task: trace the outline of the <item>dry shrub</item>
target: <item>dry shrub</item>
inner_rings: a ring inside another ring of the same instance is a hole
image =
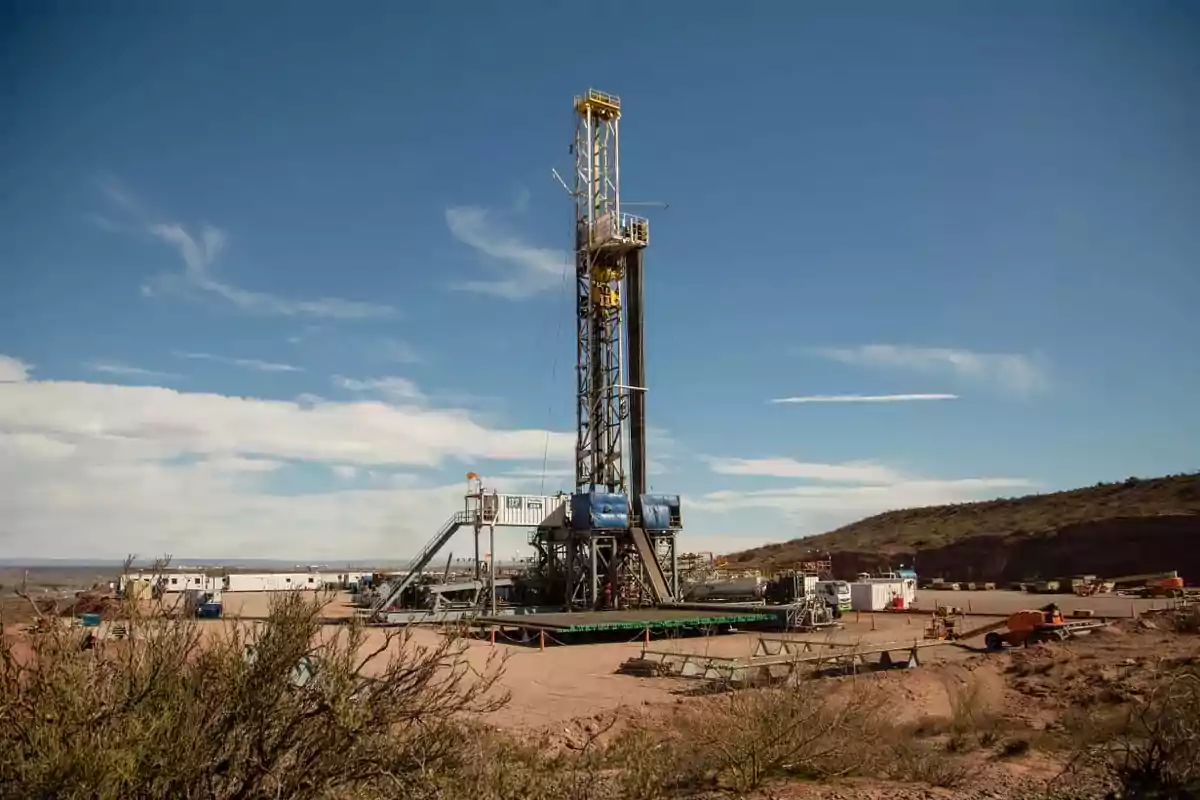
[[[944,751],[931,743],[908,740],[896,740],[890,750],[890,757],[883,765],[880,776],[894,780],[926,784],[937,787],[952,788],[960,786],[971,773],[971,768],[962,758],[949,755]]]
[[[531,797],[543,800],[589,800],[612,797],[611,781],[606,782],[603,754],[589,743],[584,750],[560,749],[547,739],[528,741],[499,732],[482,725],[470,725],[465,729],[468,733],[451,763],[447,763],[431,780],[423,797],[427,800],[457,800],[468,797],[478,800],[526,800]]]
[[[273,603],[268,620],[257,626],[227,624],[217,636],[203,637],[195,620],[141,612],[134,602],[124,604],[129,638],[100,640],[93,649],[81,648],[81,630],[60,625],[30,637],[31,653],[17,654],[11,641],[0,643],[0,796],[75,798],[309,798],[437,795],[443,772],[461,767],[461,754],[473,735],[462,719],[495,709],[507,699],[493,690],[498,663],[478,674],[466,663],[461,640],[451,635],[428,647],[417,647],[404,630],[392,630],[377,647],[366,647],[366,629],[352,622],[332,635],[322,635],[321,601],[290,593]]]
[[[1200,633],[1200,603],[1193,602],[1176,608],[1166,616],[1170,628],[1177,633],[1194,634]]]
[[[628,780],[635,786],[677,788],[711,785],[743,792],[756,788],[771,776],[815,778],[845,775],[861,769],[864,757],[862,742],[868,741],[877,723],[879,705],[869,684],[851,680],[843,682],[824,682],[727,692],[684,708],[654,735],[647,728],[634,728],[623,743],[625,756],[621,761]]]
[[[947,749],[953,752],[965,752],[977,746],[990,746],[996,742],[1000,731],[1000,719],[989,709],[983,693],[983,686],[974,676],[970,676],[963,684],[947,683],[946,688],[949,697],[951,713],[948,729]]]
[[[1188,666],[1175,669],[1161,667],[1153,688],[1147,698],[1124,711],[1096,714],[1076,725],[1079,747],[1077,763],[1105,775],[1113,785],[1119,786],[1125,797],[1184,797],[1200,793],[1200,669]]]

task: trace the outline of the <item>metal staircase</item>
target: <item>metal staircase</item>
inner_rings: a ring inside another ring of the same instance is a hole
[[[464,511],[460,511],[449,518],[434,536],[408,565],[404,576],[397,581],[386,595],[380,597],[371,608],[370,618],[374,618],[391,606],[416,579],[441,548],[445,546],[459,528],[471,521],[473,516]]]

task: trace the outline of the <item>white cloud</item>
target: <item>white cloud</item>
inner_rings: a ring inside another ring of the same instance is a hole
[[[17,383],[26,381],[32,368],[32,366],[14,357],[4,355],[0,355],[0,383]]]
[[[351,392],[375,394],[394,401],[399,400],[418,401],[424,399],[424,395],[414,382],[408,379],[396,376],[364,379],[354,379],[341,376],[333,376],[332,381],[334,385]]]
[[[707,458],[711,471],[721,474],[764,477],[793,478],[829,482],[889,484],[901,482],[904,478],[895,470],[873,462],[854,462],[837,464],[802,462],[789,458],[744,459],[740,458]]]
[[[245,358],[234,358],[205,353],[175,352],[176,356],[183,358],[195,360],[204,360],[266,372],[301,372],[302,368],[288,364]]]
[[[330,469],[336,477],[345,480],[352,480],[358,476],[358,469],[351,465],[334,465]]]
[[[31,381],[4,385],[0,392],[0,431],[45,433],[69,441],[84,438],[117,438],[148,447],[163,457],[183,455],[233,455],[364,464],[401,464],[437,466],[447,458],[468,461],[479,458],[517,460],[540,458],[547,443],[545,430],[486,430],[460,410],[389,406],[380,402],[322,403],[307,407],[294,402],[183,392],[165,388],[54,381]],[[573,448],[573,436],[565,433],[550,434],[550,449],[564,458]]]
[[[185,294],[199,292],[222,298],[245,312],[286,316],[351,319],[361,319],[394,316],[395,310],[389,306],[330,297],[308,300],[284,298],[270,293],[244,289],[216,278],[212,268],[227,244],[227,236],[223,230],[207,224],[200,226],[199,233],[190,232],[179,222],[162,222],[128,191],[112,180],[101,182],[101,188],[113,203],[123,208],[135,218],[137,228],[174,247],[179,253],[184,265],[184,273],[163,275],[142,287],[142,295],[152,297],[164,292]]]
[[[414,554],[449,514],[461,507],[465,481],[436,485],[412,472],[458,461],[463,472],[483,461],[540,462],[547,441],[552,459],[569,460],[574,438],[568,433],[487,428],[460,409],[402,408],[375,402],[316,402],[312,404],[183,392],[157,387],[31,380],[0,384],[0,551],[21,556],[119,557],[126,551],[219,557],[283,556],[336,558],[399,557]],[[366,488],[312,493],[276,493],[307,464],[319,464],[344,477],[352,473],[366,479]],[[501,490],[529,490],[529,479],[497,478],[488,481]],[[523,546],[523,532],[510,545]]]
[[[776,526],[781,515],[793,532],[773,537],[783,539],[820,533],[871,515],[890,510],[989,499],[1011,491],[1021,494],[1038,487],[1036,483],[1024,478],[998,477],[935,479],[907,474],[903,471],[877,462],[807,463],[788,458],[742,459],[738,458],[708,458],[711,469],[719,474],[797,479],[803,482],[791,486],[756,490],[724,490],[686,498],[686,509],[716,515],[735,514],[740,521],[748,514],[774,514],[765,524]],[[735,536],[730,548],[755,546],[761,542],[737,541]]]
[[[768,402],[774,404],[836,403],[880,403],[960,399],[958,395],[952,394],[937,393],[935,394],[901,394],[879,395],[819,395],[797,396],[772,399]]]
[[[571,261],[571,255],[563,250],[535,246],[524,241],[495,220],[493,214],[486,209],[472,206],[447,208],[444,217],[451,233],[455,238],[492,260],[491,266],[504,276],[493,280],[475,280],[456,283],[451,288],[494,295],[510,299],[520,299],[561,286]]]
[[[963,380],[994,383],[1007,390],[1019,394],[1028,394],[1045,387],[1048,382],[1045,366],[1040,359],[1020,354],[1004,353],[983,353],[951,348],[930,348],[885,344],[872,344],[855,347],[817,348],[813,353],[843,363],[861,366],[903,369],[933,375],[949,375]]]
[[[1027,491],[1037,486],[1033,481],[1016,478],[966,478],[941,480],[909,480],[883,485],[848,486],[822,486],[804,485],[787,488],[743,492],[719,491],[688,499],[690,509],[724,512],[750,508],[768,508],[791,514],[806,512],[842,512],[848,521],[894,509],[953,503],[993,497],[1003,490],[1012,489]]]
[[[125,364],[120,362],[104,361],[93,361],[87,365],[90,370],[100,373],[128,377],[152,379],[178,378],[182,376],[175,373],[147,369]]]

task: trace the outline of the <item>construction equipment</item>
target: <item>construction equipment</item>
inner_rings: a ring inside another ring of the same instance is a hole
[[[1144,597],[1183,597],[1187,592],[1185,583],[1175,570],[1165,572],[1128,575],[1105,579],[1099,579],[1095,576],[1085,576],[1073,582],[1073,591],[1080,596],[1089,596],[1100,593],[1110,593],[1115,592]]]
[[[955,607],[947,606],[938,606],[935,611],[924,631],[924,638],[936,640],[952,640],[959,638],[956,634],[956,626],[961,610]]]
[[[1134,593],[1142,597],[1183,597],[1186,592],[1184,579],[1174,573],[1170,573],[1148,579],[1143,586],[1133,589]]]
[[[1051,641],[1061,642],[1082,631],[1095,629],[1108,624],[1102,621],[1067,622],[1056,604],[1051,603],[1038,609],[1030,609],[1014,612],[1005,619],[987,624],[962,633],[956,633],[949,637],[958,640],[970,639],[983,634],[985,647],[989,650],[999,650],[1006,646],[1025,646]]]

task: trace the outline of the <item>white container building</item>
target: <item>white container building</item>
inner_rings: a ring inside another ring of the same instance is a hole
[[[543,524],[550,515],[566,506],[569,500],[569,495],[554,496],[501,494],[484,494],[482,501],[482,521],[486,524],[492,524],[502,527],[524,527],[535,528]]]
[[[309,572],[307,573],[231,573],[224,576],[222,589],[227,592],[255,592],[301,590],[319,590],[323,588],[324,578],[320,573]]]
[[[221,579],[198,572],[168,572],[157,574],[140,572],[122,575],[119,580],[119,587],[123,592],[129,581],[147,581],[152,587],[157,584],[162,586],[164,592],[184,592],[190,590],[209,591],[220,588]]]
[[[904,582],[900,580],[876,580],[854,582],[850,584],[851,600],[851,609],[858,611],[882,611],[894,607],[895,597],[904,597]]]

